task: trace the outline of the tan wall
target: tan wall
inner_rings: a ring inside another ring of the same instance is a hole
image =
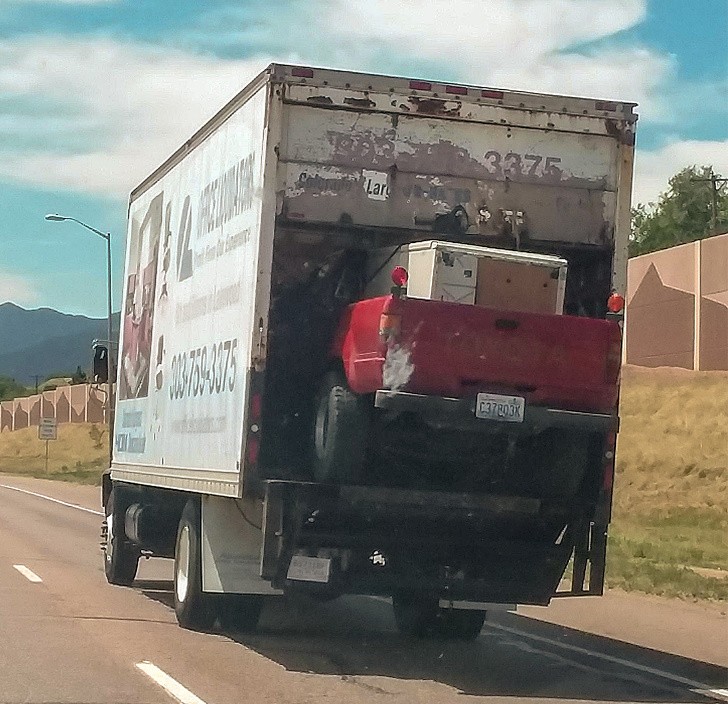
[[[628,289],[625,346],[625,359],[628,363],[643,366],[671,366],[703,370],[728,370],[728,233],[700,241],[630,259],[628,267]]]
[[[16,430],[39,425],[40,418],[55,418],[59,424],[84,422],[105,423],[105,409],[107,385],[78,384],[80,385],[65,386],[39,394],[0,403],[0,432]]]

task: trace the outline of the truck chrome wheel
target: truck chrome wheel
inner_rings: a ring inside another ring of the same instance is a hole
[[[175,594],[179,602],[184,602],[187,597],[189,584],[190,560],[189,530],[188,526],[184,526],[180,534],[180,538],[178,544],[178,555],[175,564]]]
[[[185,506],[180,519],[175,547],[174,564],[174,607],[178,622],[183,627],[195,630],[209,630],[213,625],[216,617],[215,600],[216,595],[202,592],[201,524],[200,503],[195,499],[190,499]]]

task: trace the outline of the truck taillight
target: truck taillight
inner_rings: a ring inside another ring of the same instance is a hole
[[[401,314],[383,313],[380,317],[379,335],[382,340],[387,341],[397,337],[401,328]]]
[[[391,273],[391,278],[394,285],[398,287],[403,287],[407,285],[408,279],[408,273],[405,267],[401,266],[395,266]]]
[[[623,311],[625,304],[625,300],[623,296],[617,292],[613,292],[608,299],[607,303],[607,307],[609,312],[615,314],[620,313]]]

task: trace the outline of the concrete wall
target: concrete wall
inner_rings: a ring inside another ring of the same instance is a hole
[[[628,267],[628,289],[625,346],[625,362],[641,366],[672,366],[698,370],[728,370],[728,233],[718,236],[630,259]]]
[[[70,386],[59,387],[54,390],[31,396],[3,402],[0,403],[0,432],[16,430],[28,427],[38,426],[41,418],[55,418],[59,424],[72,422],[77,423],[85,422],[106,423],[105,405],[107,385],[78,384]]]

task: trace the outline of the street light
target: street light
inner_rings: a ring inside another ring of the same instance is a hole
[[[111,246],[110,233],[105,233],[73,217],[54,214],[46,214],[45,219],[49,221],[73,221],[104,239],[107,245],[107,341],[109,348],[107,355],[107,379],[108,389],[106,397],[107,401],[107,422],[109,425],[109,440],[111,444],[112,413],[111,394],[111,390],[113,385],[111,359],[112,331],[112,288],[111,265]]]

